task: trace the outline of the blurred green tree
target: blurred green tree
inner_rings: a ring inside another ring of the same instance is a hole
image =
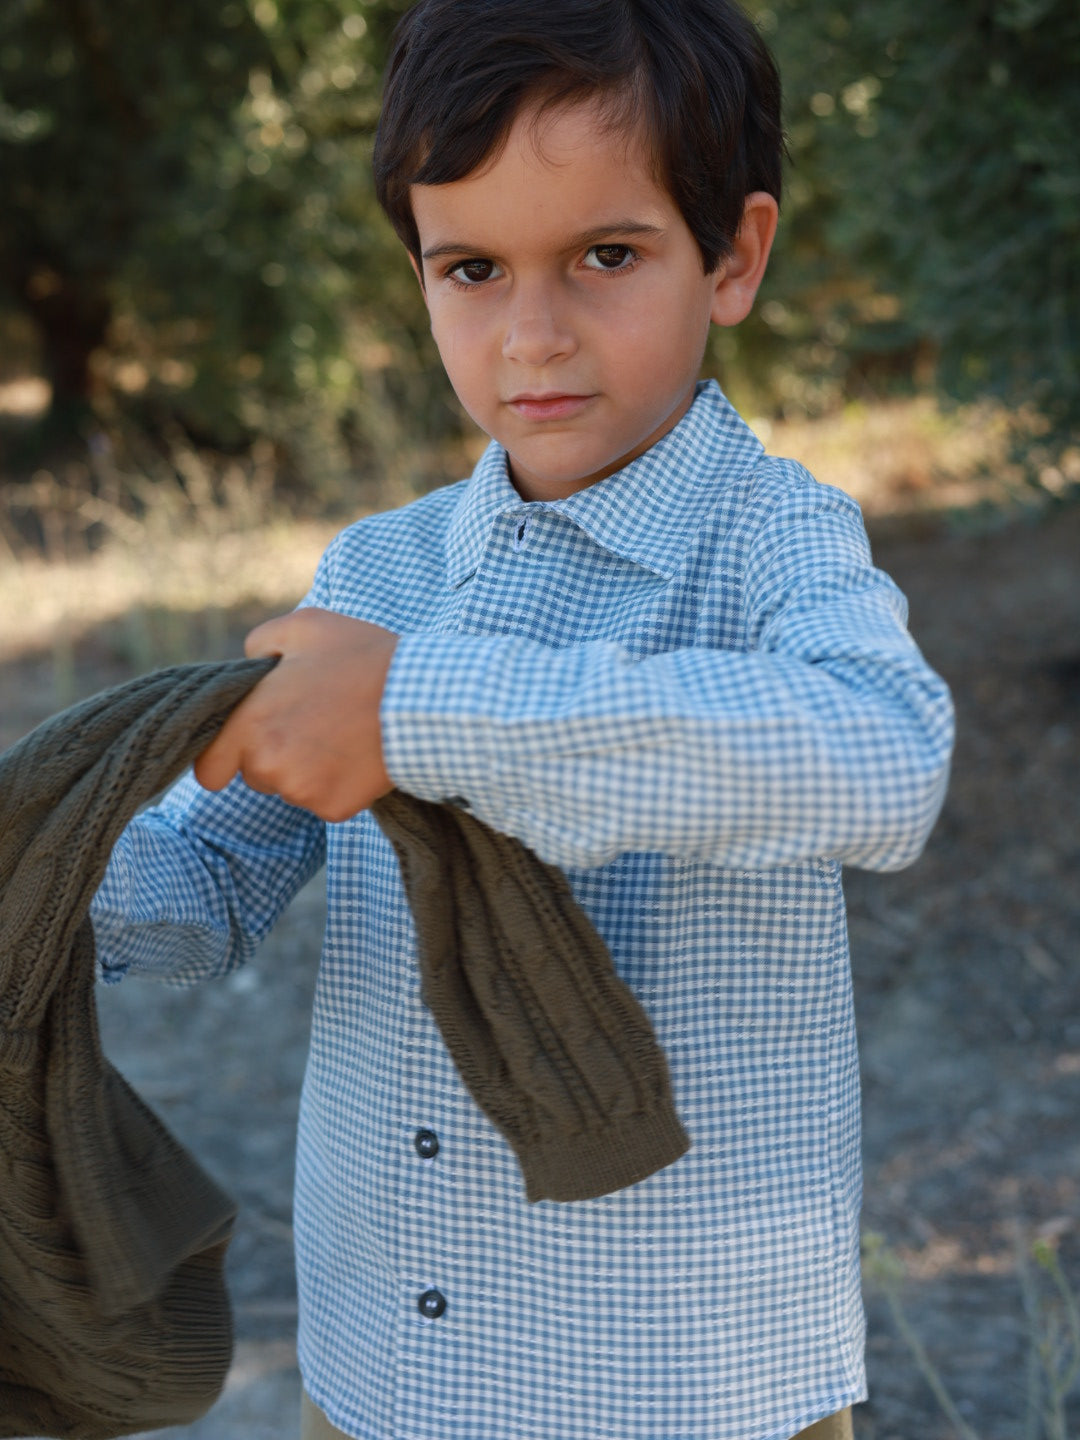
[[[201,442],[227,448],[259,434],[290,440],[321,418],[358,439],[378,437],[394,412],[429,389],[430,352],[414,282],[373,202],[369,163],[383,56],[404,0],[188,0],[181,6],[126,0],[12,0],[0,9],[0,156],[5,202],[0,209],[0,308],[30,316],[39,338],[42,368],[53,389],[52,431],[77,429],[91,410],[96,424],[121,408],[155,424],[177,420]],[[458,423],[447,406],[434,428]]]
[[[771,277],[754,322],[728,349],[729,360],[741,357],[770,396],[800,408],[858,392],[861,382],[930,374],[946,393],[965,398],[992,390],[1013,403],[1032,401],[1064,424],[1077,415],[1080,388],[1080,9],[1074,0],[940,0],[930,8],[896,0],[811,6],[804,0],[758,0],[752,7],[781,63],[792,164],[784,224]]]
[[[194,439],[225,449],[262,434],[279,441],[315,485],[334,466],[394,468],[404,451],[460,435],[463,421],[437,366],[415,282],[373,199],[369,164],[381,72],[393,26],[408,0],[17,0],[0,7],[0,313],[32,321],[53,395],[52,430],[71,432],[132,412],[156,429],[179,422]],[[715,336],[711,361],[741,403],[803,413],[916,376],[962,396],[992,388],[1012,400],[1031,399],[1064,421],[1077,412],[1080,255],[1080,9],[1074,0],[941,0],[928,10],[905,1],[748,0],[782,65],[791,158],[781,239],[759,306],[745,327]]]

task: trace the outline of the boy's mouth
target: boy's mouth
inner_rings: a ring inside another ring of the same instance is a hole
[[[565,418],[579,413],[594,396],[587,394],[572,394],[560,392],[526,392],[510,398],[506,403],[520,416],[528,420],[545,420]]]

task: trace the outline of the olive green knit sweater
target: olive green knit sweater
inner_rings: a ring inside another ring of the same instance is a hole
[[[117,837],[133,814],[191,762],[273,661],[237,661],[162,670],[82,702],[41,726],[0,757],[0,1437],[42,1435],[90,1440],[185,1422],[206,1411],[220,1389],[231,1354],[231,1325],[221,1270],[234,1208],[102,1056],[93,995],[94,943],[87,911]],[[395,790],[372,808],[398,855],[416,926],[423,993],[469,1092],[513,1145],[530,1199],[578,1200],[599,1196],[642,1179],[683,1155],[688,1143],[673,1107],[666,1063],[642,1008],[616,975],[605,946],[576,902],[562,873],[455,807],[430,804]]]
[[[666,1061],[643,1009],[615,971],[604,942],[574,898],[565,876],[514,839],[491,829],[457,807],[431,804],[396,790],[371,807],[397,853],[416,926],[423,997],[470,1093],[511,1144],[520,1164],[529,1200],[574,1201],[598,1197],[635,1183],[679,1158],[690,1145],[674,1110]]]
[[[102,1056],[94,1000],[94,942],[87,911],[116,839],[134,812],[181,771],[217,732],[230,710],[268,669],[267,661],[168,669],[99,695],[46,722],[0,757],[0,1436],[110,1437],[192,1420],[209,1408],[221,1387],[231,1356],[231,1324],[222,1270],[234,1207]]]

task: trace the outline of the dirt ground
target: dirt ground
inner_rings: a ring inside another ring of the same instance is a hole
[[[912,869],[893,876],[848,875],[848,896],[864,1081],[865,1229],[884,1233],[906,1264],[905,1304],[915,1331],[939,1365],[965,1420],[983,1440],[1020,1440],[1028,1431],[1026,1358],[1031,1326],[1025,1317],[1016,1269],[1017,1236],[1051,1242],[1067,1278],[1080,1283],[1080,856],[1077,770],[1080,759],[1080,513],[1075,506],[1044,523],[985,535],[876,542],[875,554],[910,596],[912,631],[953,688],[958,714],[958,742],[949,799],[925,855]],[[869,1291],[871,1398],[863,1419],[866,1440],[932,1440],[949,1434],[871,1287]]]
[[[1055,1321],[1046,1280],[1036,1321],[1025,1315],[1016,1252],[1039,1237],[1051,1245],[1067,1278],[1080,1288],[1080,819],[1076,780],[1080,757],[1080,506],[1041,521],[980,533],[875,534],[875,555],[909,595],[913,631],[930,659],[952,684],[958,709],[959,741],[950,796],[925,856],[898,875],[848,874],[848,895],[864,1080],[865,1230],[880,1233],[905,1267],[900,1293],[910,1324],[941,1372],[964,1421],[981,1440],[1015,1440],[1043,1433],[1029,1426],[1028,1346],[1033,1329],[1046,1337]],[[240,1202],[240,1220],[229,1260],[239,1344],[226,1394],[203,1423],[171,1434],[191,1440],[295,1440],[297,1398],[290,1218],[292,1139],[322,915],[317,885],[304,892],[250,971],[193,993],[135,984],[109,988],[100,997],[107,1048],[114,1061]],[[867,1278],[871,1401],[857,1412],[858,1440],[945,1440],[958,1432],[944,1416],[889,1313],[881,1286]],[[56,706],[51,657],[31,653],[0,667],[0,743],[8,743]],[[103,630],[77,643],[69,685],[86,694],[123,676],[123,666]]]

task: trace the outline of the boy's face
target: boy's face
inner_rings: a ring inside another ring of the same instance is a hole
[[[711,322],[734,325],[749,312],[775,228],[776,202],[761,194],[751,195],[733,257],[716,272],[705,276],[697,243],[669,194],[658,185],[642,141],[604,126],[594,102],[553,109],[538,120],[532,109],[519,115],[498,158],[461,180],[436,186],[413,186],[411,200],[423,257],[421,278],[436,343],[453,388],[472,419],[507,450],[514,485],[525,499],[560,498],[592,484],[640,455],[676,424],[691,404]]]

